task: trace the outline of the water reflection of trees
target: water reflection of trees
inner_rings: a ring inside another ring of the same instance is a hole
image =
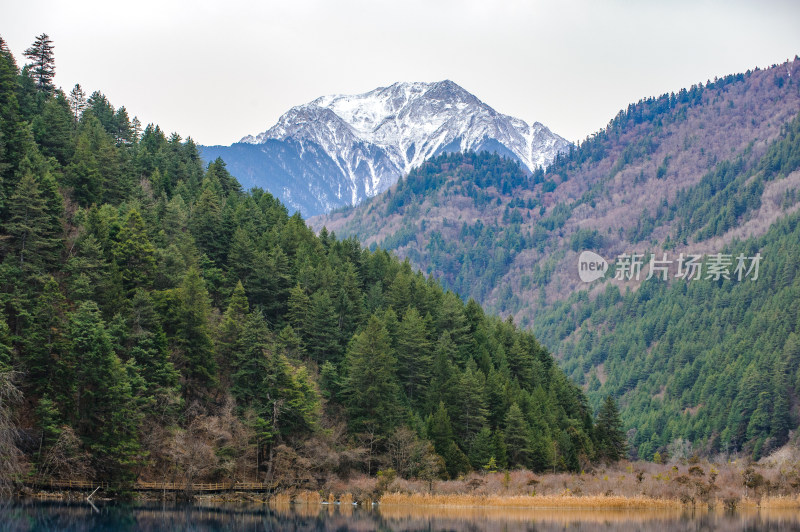
[[[0,532],[91,531],[195,531],[254,530],[312,532],[392,530],[401,531],[429,530],[468,531],[494,530],[519,531],[561,531],[566,529],[595,530],[628,530],[657,529],[661,532],[692,530],[796,530],[800,528],[800,517],[792,510],[744,511],[733,514],[703,511],[580,509],[464,508],[418,507],[384,507],[380,509],[308,505],[279,506],[239,504],[210,505],[198,504],[144,504],[130,505],[111,503],[94,508],[86,503],[32,502],[0,503]]]

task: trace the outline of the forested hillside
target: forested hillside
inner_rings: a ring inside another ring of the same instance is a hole
[[[568,375],[584,386],[592,405],[598,406],[607,394],[617,396],[635,453],[644,458],[673,453],[743,451],[757,458],[783,444],[798,423],[796,333],[795,263],[798,255],[796,225],[800,183],[800,86],[797,82],[800,60],[730,76],[635,104],[620,112],[607,127],[529,178],[513,163],[485,153],[443,156],[413,171],[393,189],[355,209],[338,211],[313,223],[397,252],[453,289],[527,325],[556,355]],[[610,261],[624,253],[668,255],[728,253],[763,256],[761,276],[754,282],[679,279],[642,281],[610,278],[587,286],[578,278],[578,255],[591,249]]]
[[[404,477],[439,478],[481,468],[521,467],[578,470],[585,461],[616,457],[620,450],[612,415],[595,427],[584,393],[570,382],[531,333],[487,314],[473,300],[468,303],[383,250],[367,251],[354,239],[340,240],[324,231],[319,236],[263,189],[244,192],[220,159],[203,167],[194,143],[151,124],[143,127],[98,91],[87,97],[78,85],[67,95],[54,86],[53,44],[43,34],[26,54],[29,63],[23,69],[0,40],[0,422],[1,482],[14,482],[31,476],[128,482],[134,479],[197,480],[269,479],[281,485],[315,486],[326,478],[392,467]]]

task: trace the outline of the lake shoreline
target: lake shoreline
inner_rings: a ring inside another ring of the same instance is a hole
[[[313,503],[305,502],[304,493],[297,493],[301,502],[284,504],[277,498],[269,503],[250,501],[216,501],[207,496],[193,502],[96,500],[0,500],[0,529],[24,532],[53,528],[53,523],[59,523],[60,529],[95,530],[100,525],[122,523],[120,530],[187,530],[214,532],[225,530],[269,530],[292,532],[334,532],[342,530],[449,530],[455,532],[477,532],[503,530],[510,532],[529,532],[532,526],[543,532],[560,532],[579,529],[591,532],[604,532],[610,530],[659,530],[663,532],[684,532],[688,530],[729,530],[734,531],[797,530],[800,525],[800,513],[795,509],[752,508],[744,506],[734,511],[716,508],[678,506],[669,508],[639,507],[614,508],[592,507],[539,507],[493,506],[475,507],[410,505],[406,504],[329,504],[316,494]]]
[[[223,482],[186,485],[182,482],[162,483],[140,479],[132,486],[114,491],[106,484],[94,493],[93,499],[134,499],[138,501],[200,501],[288,505],[292,504],[367,505],[378,502],[384,505],[491,508],[702,508],[707,507],[731,510],[741,507],[758,508],[800,508],[800,462],[793,459],[782,463],[718,462],[697,461],[669,464],[657,464],[645,462],[624,462],[582,473],[536,473],[526,470],[475,473],[450,480],[403,479],[389,469],[372,476],[356,475],[345,478],[336,477],[300,486],[277,478],[267,482]],[[98,487],[87,481],[61,481],[26,486],[18,492],[23,498],[83,500]]]
[[[217,494],[193,494],[181,497],[158,495],[134,490],[125,497],[109,497],[99,493],[92,497],[92,501],[108,501],[127,500],[133,502],[239,503],[278,506],[335,507],[359,506],[364,507],[373,506],[403,508],[494,509],[515,509],[520,510],[551,509],[578,510],[583,509],[628,510],[656,509],[663,510],[682,510],[696,508],[733,510],[740,509],[800,509],[800,496],[771,496],[758,499],[750,498],[739,499],[732,505],[730,500],[712,499],[705,501],[688,501],[675,498],[658,498],[642,496],[596,496],[562,495],[525,496],[515,495],[449,495],[418,493],[386,493],[378,499],[354,500],[348,492],[339,499],[324,498],[316,491],[281,492],[271,496],[237,491]],[[88,492],[38,490],[18,494],[15,498],[21,500],[46,500],[70,502],[87,501]]]

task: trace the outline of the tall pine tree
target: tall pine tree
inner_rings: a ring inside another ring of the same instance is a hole
[[[353,338],[345,358],[347,371],[344,387],[345,402],[355,431],[365,430],[370,423],[374,423],[379,435],[387,436],[394,430],[402,414],[399,399],[399,387],[396,374],[396,359],[391,347],[388,332],[377,317],[371,316],[364,330]]]
[[[24,55],[31,61],[30,66],[30,73],[35,82],[37,90],[50,94],[56,89],[53,83],[55,72],[54,45],[52,41],[46,33],[37,36],[31,47],[25,50]]]

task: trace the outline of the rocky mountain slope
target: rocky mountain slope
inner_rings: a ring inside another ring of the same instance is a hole
[[[557,301],[582,288],[575,266],[579,252],[573,245],[592,243],[610,257],[625,251],[666,244],[676,249],[690,244],[703,251],[735,238],[764,233],[772,220],[784,213],[780,208],[785,185],[773,185],[762,191],[761,211],[745,213],[740,207],[730,210],[726,222],[695,236],[699,218],[687,225],[686,220],[672,212],[688,200],[687,193],[696,189],[704,203],[716,195],[714,207],[722,210],[740,183],[719,195],[732,174],[710,186],[715,172],[723,173],[732,164],[738,174],[753,168],[800,108],[800,60],[769,68],[738,74],[632,104],[611,120],[608,127],[586,139],[579,147],[559,156],[546,172],[537,172],[523,180],[524,170],[508,164],[502,171],[514,177],[485,179],[469,160],[453,164],[444,159],[415,171],[394,188],[354,209],[343,209],[310,220],[317,229],[324,226],[342,236],[356,236],[367,245],[375,244],[392,249],[424,270],[438,275],[458,291],[528,323],[535,315],[539,301]],[[464,255],[480,239],[491,248],[487,258]],[[484,282],[485,265],[501,255],[492,283]],[[465,239],[466,232],[483,236]]]

